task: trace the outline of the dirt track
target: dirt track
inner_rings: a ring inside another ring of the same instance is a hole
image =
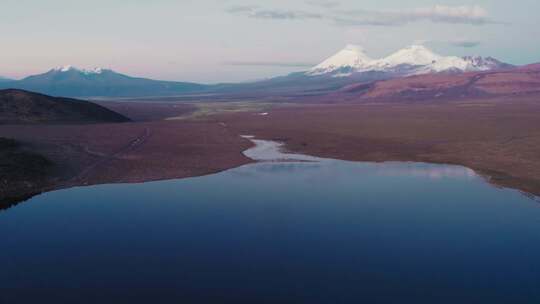
[[[79,174],[66,183],[68,185],[72,184],[74,185],[78,185],[87,183],[88,177],[92,172],[97,170],[101,167],[106,166],[114,159],[120,158],[125,154],[136,149],[144,144],[148,140],[151,135],[151,132],[149,128],[145,128],[144,133],[129,141],[129,143],[122,147],[117,151],[113,153],[107,155],[102,153],[96,152],[91,152],[86,146],[85,149],[87,152],[92,153],[101,157],[99,160],[83,169]]]

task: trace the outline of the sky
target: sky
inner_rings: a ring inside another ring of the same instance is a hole
[[[514,64],[540,63],[540,0],[463,0],[459,1],[395,0],[134,0],[1,0],[0,15],[0,76],[19,78],[44,72],[56,66],[71,65],[83,68],[104,67],[130,75],[159,79],[208,83],[256,80],[305,70],[332,55],[348,44],[361,45],[370,57],[376,58],[385,56],[411,44],[422,44],[443,55],[475,55],[490,56]]]

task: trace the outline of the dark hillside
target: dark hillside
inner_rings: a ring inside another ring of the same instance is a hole
[[[83,123],[126,122],[130,120],[126,117],[99,105],[86,101],[67,98],[59,98],[21,90],[13,89],[0,90],[0,124],[30,124],[63,123]]]

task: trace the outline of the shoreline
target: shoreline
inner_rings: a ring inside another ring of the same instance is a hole
[[[397,163],[414,165],[419,164],[438,166],[449,166],[469,171],[477,177],[482,179],[485,183],[493,187],[505,190],[516,191],[522,195],[536,202],[540,202],[540,196],[518,189],[497,184],[492,176],[460,164],[448,163],[440,162],[442,163],[408,160],[388,160],[374,161],[352,160],[322,157],[299,153],[289,150],[285,150],[286,144],[278,141],[262,139],[257,139],[252,135],[239,135],[241,138],[249,140],[253,145],[241,153],[252,161],[211,172],[171,178],[143,179],[139,181],[121,181],[85,184],[68,183],[64,183],[43,188],[37,191],[22,195],[21,199],[13,198],[0,206],[0,212],[7,210],[20,204],[28,201],[37,196],[50,192],[60,191],[72,188],[116,184],[138,184],[172,180],[177,180],[207,176],[248,165],[259,163],[275,163],[298,162],[322,162],[335,161],[374,164]]]
[[[386,161],[406,161],[458,165],[472,169],[496,186],[513,189],[538,196],[540,195],[540,124],[540,102],[533,100],[524,100],[518,103],[490,103],[489,107],[481,105],[464,107],[459,104],[406,105],[384,104],[374,106],[366,105],[298,105],[285,108],[274,108],[263,118],[245,114],[223,115],[218,117],[239,134],[251,134],[259,138],[283,142],[286,150],[319,157],[353,161],[381,162]]]
[[[532,193],[520,190],[520,189],[497,184],[496,177],[472,168],[460,164],[444,162],[431,162],[408,160],[388,160],[376,161],[350,160],[335,158],[328,158],[305,154],[297,153],[289,150],[285,150],[285,143],[269,140],[261,139],[257,139],[252,135],[241,135],[241,137],[251,140],[255,146],[243,152],[247,157],[251,157],[254,161],[261,162],[286,162],[290,161],[313,162],[336,161],[379,164],[392,163],[437,165],[444,166],[450,166],[463,169],[468,170],[491,186],[497,188],[519,192],[523,195],[535,201],[540,202],[540,196]],[[249,153],[245,154],[251,149],[254,154]]]
[[[284,148],[285,144],[277,141],[259,139],[255,139],[255,136],[251,135],[240,135],[240,137],[250,140],[254,145],[254,146],[241,152],[243,155],[257,162],[289,162],[293,161],[308,162],[319,162],[332,160],[332,159],[313,156],[305,154],[295,153],[291,151],[285,151]]]

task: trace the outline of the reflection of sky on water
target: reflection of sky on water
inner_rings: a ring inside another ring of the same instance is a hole
[[[465,167],[453,165],[443,165],[423,163],[402,163],[393,162],[389,163],[383,163],[373,165],[377,167],[376,174],[387,176],[400,176],[427,177],[431,179],[452,178],[473,179],[479,177],[473,170]]]
[[[302,161],[313,162],[308,164],[291,163],[276,165],[262,165],[254,167],[251,173],[240,170],[235,173],[240,174],[249,174],[254,175],[264,173],[274,173],[280,171],[287,171],[292,174],[299,171],[306,172],[311,169],[316,170],[321,170],[336,173],[335,166],[339,166],[339,161],[300,154],[285,153],[281,152],[284,144],[274,141],[253,139],[253,136],[242,136],[251,140],[256,146],[243,152],[246,156],[255,160],[267,162],[270,161]],[[457,178],[471,180],[479,176],[471,169],[462,166],[407,162],[398,162],[366,163],[358,162],[356,166],[345,166],[343,170],[358,170],[359,174],[367,170],[377,175],[386,176],[395,176],[426,177],[430,179]]]
[[[283,144],[278,142],[266,140],[261,140],[253,139],[253,136],[245,135],[241,136],[252,141],[256,145],[251,148],[244,151],[243,154],[247,157],[259,161],[323,161],[327,159],[307,155],[299,154],[286,153],[282,152]]]

